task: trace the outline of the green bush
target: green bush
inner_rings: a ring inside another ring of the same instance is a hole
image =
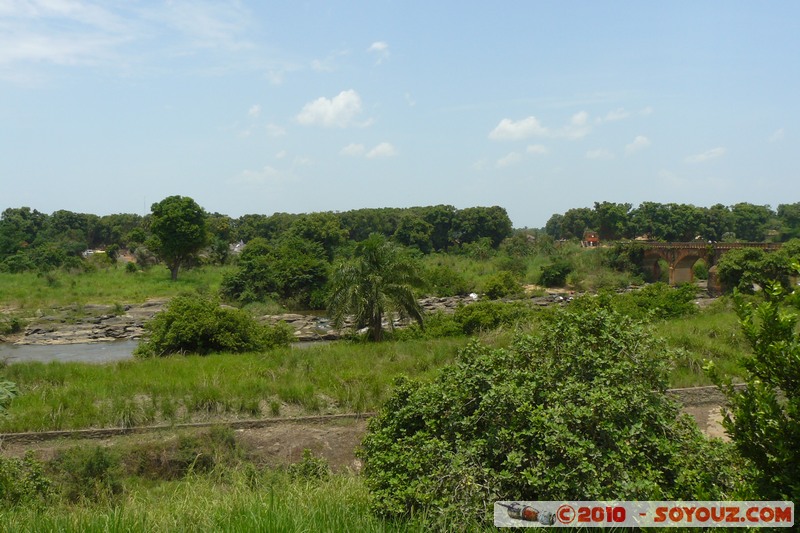
[[[33,452],[28,451],[23,459],[0,457],[0,501],[3,507],[31,504],[35,502],[42,503],[51,495],[52,481],[45,475],[43,465],[33,457]]]
[[[697,286],[689,284],[672,287],[662,282],[647,285],[638,290],[619,294],[607,291],[602,291],[596,295],[585,295],[575,299],[570,306],[576,309],[590,310],[597,309],[609,309],[639,320],[664,319],[671,319],[695,314],[698,308],[694,301],[697,291]]]
[[[437,296],[445,297],[468,294],[472,289],[463,275],[455,269],[446,265],[439,265],[429,269],[424,275],[424,280],[425,286],[429,294]]]
[[[463,332],[467,334],[493,330],[501,326],[511,326],[518,323],[531,320],[533,316],[533,309],[520,302],[509,303],[484,301],[474,303],[458,308],[454,314],[454,320],[460,325]]]
[[[147,336],[135,350],[135,354],[142,357],[161,356],[177,353],[207,354],[211,352],[242,352],[264,350],[277,346],[286,346],[293,338],[292,327],[282,324],[273,327],[260,324],[244,310],[221,307],[216,300],[200,296],[178,296],[171,301],[166,310],[158,314],[146,324]]]
[[[75,447],[60,451],[51,463],[51,467],[55,469],[61,480],[61,489],[65,497],[71,502],[86,501],[94,502],[99,501],[108,501],[122,493],[123,488],[120,463],[119,458],[106,448],[101,446],[96,446],[91,448]]]
[[[567,259],[559,258],[552,263],[543,267],[539,279],[539,283],[547,287],[561,287],[565,284],[567,276],[572,272],[573,268],[571,264]]]
[[[431,339],[460,336],[464,334],[461,324],[456,321],[453,315],[439,311],[424,316],[424,327],[414,322],[405,328],[395,330],[394,334],[394,338],[398,340],[427,339]]]
[[[485,282],[484,289],[486,296],[493,300],[504,297],[521,294],[523,289],[520,283],[514,275],[508,271],[501,271],[492,276]]]
[[[292,479],[319,480],[324,480],[329,478],[331,474],[331,470],[326,460],[323,458],[315,456],[310,449],[303,449],[302,460],[289,466],[288,471]]]
[[[423,384],[399,378],[393,395],[370,423],[360,454],[364,462],[364,474],[375,511],[392,518],[428,513],[455,529],[473,519],[491,521],[494,500],[704,500],[729,498],[734,488],[734,463],[729,446],[706,440],[697,427],[664,393],[670,361],[664,345],[650,336],[641,323],[613,311],[602,309],[575,312],[568,309],[550,314],[537,336],[519,336],[509,349],[492,349],[475,341],[460,353],[455,364],[445,368],[435,382]]]

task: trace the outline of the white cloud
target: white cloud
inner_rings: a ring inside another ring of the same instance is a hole
[[[353,143],[349,144],[340,150],[340,155],[354,157],[378,158],[395,156],[397,152],[396,148],[389,142],[382,142],[377,145],[368,151],[364,145],[359,143]]]
[[[380,64],[389,57],[389,45],[384,41],[379,41],[372,43],[368,50],[368,52],[378,55],[377,56],[376,64]]]
[[[625,146],[625,151],[626,155],[630,155],[634,153],[650,146],[651,142],[647,137],[642,135],[638,135],[631,143]]]
[[[274,155],[275,159],[284,159],[287,155],[287,151],[285,150],[281,150]]]
[[[257,118],[260,116],[262,109],[260,105],[256,104],[252,106],[251,106],[248,111],[248,116],[255,118]]]
[[[278,125],[270,123],[266,127],[268,135],[272,137],[280,137],[286,135],[286,130],[282,127]]]
[[[393,145],[387,142],[382,142],[375,147],[366,154],[366,158],[390,157],[396,155],[397,152]]]
[[[516,122],[509,119],[502,119],[495,129],[490,132],[489,138],[495,140],[514,140],[523,139],[532,136],[547,136],[549,133],[548,129],[543,126],[536,117],[531,116]]]
[[[651,115],[654,111],[652,107],[648,106],[639,111],[640,116],[647,116]]]
[[[330,99],[322,97],[306,104],[296,118],[302,124],[307,125],[318,124],[328,127],[346,127],[352,124],[355,118],[362,110],[361,98],[355,90],[347,90]]]
[[[574,114],[567,125],[557,130],[552,130],[546,127],[534,116],[530,116],[517,122],[507,118],[501,120],[499,124],[489,133],[489,138],[493,140],[519,140],[533,136],[557,138],[565,138],[573,140],[582,138],[590,132],[589,115],[584,110]]]
[[[412,95],[408,92],[406,92],[404,96],[409,107],[414,107],[416,104],[416,100],[413,99]]]
[[[515,152],[512,152],[497,160],[496,165],[498,168],[502,168],[507,167],[513,165],[517,163],[521,160],[521,155]]]
[[[774,132],[769,136],[767,140],[772,143],[781,141],[784,139],[785,133],[784,128],[780,128]]]
[[[587,112],[581,111],[572,116],[569,125],[559,130],[557,136],[575,140],[575,139],[579,139],[585,136],[590,132],[591,128],[588,123],[589,116]]]
[[[586,152],[585,157],[588,159],[605,160],[609,160],[614,158],[614,154],[606,149],[595,149]]]
[[[549,149],[545,146],[540,144],[536,144],[527,146],[526,152],[536,155],[545,155],[549,153]]]
[[[605,117],[596,119],[598,123],[607,122],[613,122],[623,120],[630,117],[631,114],[623,108],[618,108],[608,112]]]
[[[684,159],[688,163],[700,163],[723,156],[726,152],[726,149],[723,147],[718,147],[702,153],[688,156]]]
[[[340,152],[341,155],[351,156],[351,157],[364,155],[365,151],[365,148],[363,144],[351,143],[343,148]]]

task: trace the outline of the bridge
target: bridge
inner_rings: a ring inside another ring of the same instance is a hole
[[[683,242],[657,242],[645,241],[637,243],[644,247],[645,251],[642,265],[645,271],[653,273],[653,279],[659,279],[661,272],[658,260],[664,260],[669,266],[669,285],[693,282],[694,276],[693,267],[698,260],[703,259],[708,267],[709,271],[709,292],[719,292],[719,285],[716,279],[716,271],[715,267],[721,256],[729,250],[743,248],[755,248],[767,251],[775,251],[781,247],[781,243],[760,243],[748,242],[726,243]]]

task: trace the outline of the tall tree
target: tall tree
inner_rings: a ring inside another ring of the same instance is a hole
[[[196,257],[198,253],[208,242],[208,235],[206,225],[207,213],[190,197],[171,196],[151,206],[151,214],[150,229],[153,235],[151,247],[158,257],[165,262],[171,273],[172,281],[177,280],[180,267]]]
[[[409,316],[421,324],[422,320],[421,310],[414,294],[414,287],[421,285],[419,271],[414,262],[402,247],[388,240],[381,234],[374,233],[365,240],[357,244],[353,258],[339,263],[333,270],[328,307],[329,313],[337,327],[341,327],[347,316],[352,316],[356,327],[367,327],[370,340],[381,341],[383,332],[382,321],[385,314],[397,311],[401,316]]]
[[[617,240],[624,237],[628,237],[628,228],[630,224],[629,217],[629,213],[632,207],[631,203],[617,203],[604,201],[604,202],[594,202],[594,208],[599,234],[601,240]]]

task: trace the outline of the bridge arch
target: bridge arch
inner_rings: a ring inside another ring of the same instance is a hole
[[[782,244],[776,243],[751,243],[747,242],[731,243],[675,242],[639,242],[638,244],[644,247],[642,266],[646,272],[652,272],[658,278],[660,271],[658,264],[660,258],[669,264],[670,273],[669,280],[670,285],[692,282],[694,278],[693,267],[698,260],[703,259],[709,270],[709,280],[708,287],[710,293],[719,293],[721,289],[716,278],[716,265],[720,257],[729,250],[739,248],[758,248],[767,251],[779,250]]]

